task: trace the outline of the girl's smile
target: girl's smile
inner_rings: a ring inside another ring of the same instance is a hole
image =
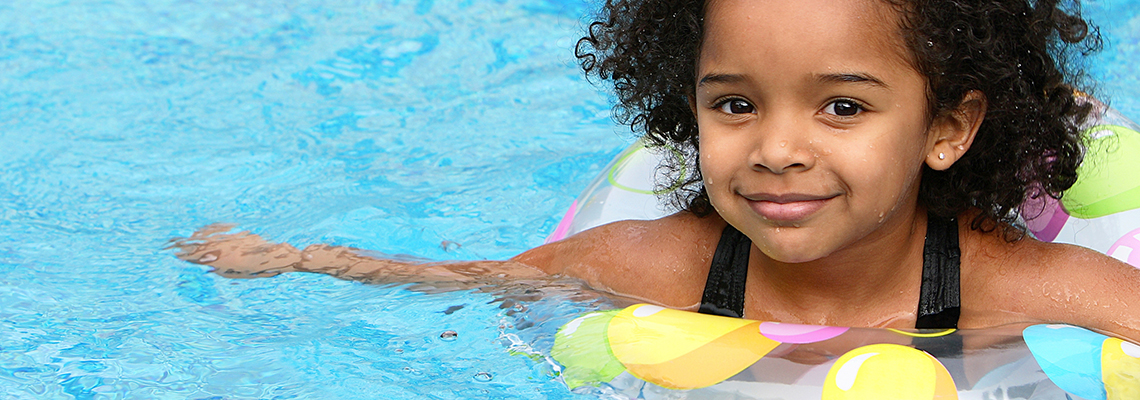
[[[793,224],[804,219],[822,208],[828,201],[840,196],[838,194],[814,195],[810,194],[790,193],[779,195],[765,193],[742,195],[748,201],[751,208],[760,216],[774,223],[784,222]]]
[[[712,203],[722,217],[750,237],[762,252],[776,261],[796,263],[816,260],[846,249],[860,249],[863,256],[902,249],[901,238],[909,237],[916,224],[917,195],[922,168],[936,140],[926,115],[926,79],[912,65],[899,31],[896,13],[880,1],[724,1],[713,1],[708,5],[694,103],[700,134],[701,171]]]

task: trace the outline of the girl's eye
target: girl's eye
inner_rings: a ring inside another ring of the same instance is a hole
[[[721,103],[718,108],[722,112],[730,114],[747,114],[755,111],[753,106],[747,101],[740,99],[730,99]]]
[[[859,103],[852,100],[841,99],[832,102],[827,105],[824,111],[829,114],[844,117],[854,116],[864,109]]]

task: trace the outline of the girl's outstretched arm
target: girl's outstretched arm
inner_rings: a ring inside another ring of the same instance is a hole
[[[311,245],[301,250],[287,243],[272,243],[255,234],[247,232],[230,233],[231,225],[216,224],[203,227],[189,237],[172,239],[168,248],[177,249],[176,256],[186,261],[213,267],[213,273],[232,278],[268,277],[287,272],[315,272],[351,280],[391,283],[418,282],[471,282],[508,278],[512,279],[544,277],[549,274],[535,267],[514,261],[471,261],[427,263],[370,257],[355,248],[325,245]]]
[[[533,248],[507,261],[471,261],[429,262],[369,256],[367,251],[348,247],[313,245],[300,249],[285,243],[271,243],[250,232],[230,233],[232,226],[217,224],[204,227],[189,237],[172,239],[168,247],[176,250],[176,256],[187,261],[212,267],[215,274],[235,278],[271,277],[286,272],[312,272],[328,274],[339,278],[377,283],[417,283],[439,288],[466,288],[490,283],[546,281],[568,278],[608,297],[630,299],[676,308],[695,309],[699,303],[713,252],[725,223],[720,218],[703,218],[684,212],[652,221],[620,221],[593,228],[560,241]]]

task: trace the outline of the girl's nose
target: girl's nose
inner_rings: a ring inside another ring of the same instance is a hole
[[[812,150],[806,127],[790,118],[771,117],[765,122],[758,124],[750,160],[753,169],[757,171],[767,171],[778,174],[811,169],[815,165],[816,155]]]

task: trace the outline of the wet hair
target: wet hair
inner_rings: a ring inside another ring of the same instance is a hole
[[[970,150],[945,172],[923,167],[919,200],[931,213],[948,219],[973,208],[980,211],[971,222],[972,229],[990,230],[1013,225],[1026,198],[1058,197],[1075,183],[1082,152],[1080,130],[1093,106],[1074,91],[1085,78],[1078,62],[1101,47],[1100,33],[1080,16],[1079,3],[1054,0],[1007,0],[985,1],[951,0],[883,0],[900,13],[899,28],[916,68],[928,81],[927,112],[930,119],[953,112],[971,89],[985,94],[989,107]],[[576,45],[575,54],[588,78],[611,82],[617,101],[613,117],[646,139],[650,146],[673,148],[682,157],[666,161],[659,170],[659,182],[685,182],[685,187],[669,192],[672,205],[705,216],[713,211],[698,168],[698,128],[688,100],[695,95],[696,71],[702,37],[705,2],[688,0],[606,0],[599,15]]]

